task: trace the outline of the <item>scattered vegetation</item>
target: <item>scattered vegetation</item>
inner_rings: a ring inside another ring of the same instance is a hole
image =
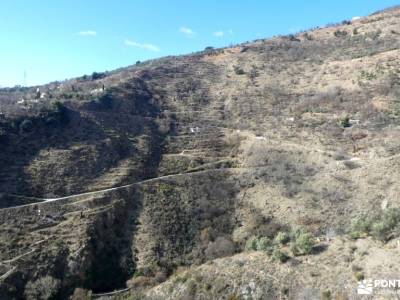
[[[28,282],[25,288],[25,296],[27,300],[46,300],[53,299],[56,295],[61,281],[50,276],[46,276],[34,281]]]
[[[134,133],[121,137],[121,143],[132,144],[135,149],[131,156],[140,156],[141,161],[157,164],[158,157],[166,153],[181,153],[185,155],[174,155],[173,167],[190,164],[195,168],[217,155],[241,158],[241,148],[232,153],[223,142],[223,133],[213,127],[238,129],[238,138],[231,145],[241,147],[247,143],[247,130],[254,126],[269,139],[279,136],[279,140],[289,140],[294,143],[309,134],[309,143],[318,142],[315,146],[328,152],[335,146],[350,151],[356,137],[347,137],[338,125],[344,128],[351,126],[350,117],[359,118],[366,127],[373,123],[373,118],[366,118],[359,110],[369,109],[365,104],[374,104],[382,115],[392,99],[400,99],[396,94],[398,73],[383,83],[384,77],[377,70],[345,73],[346,60],[385,51],[398,45],[384,35],[379,36],[379,30],[369,35],[363,25],[360,35],[356,29],[339,30],[320,41],[320,32],[305,33],[253,44],[241,47],[241,59],[228,61],[228,65],[238,64],[233,70],[235,74],[244,76],[235,76],[218,66],[238,54],[228,49],[223,57],[209,57],[199,63],[195,57],[166,60],[166,64],[151,63],[151,68],[139,62],[141,68],[123,70],[101,82],[93,81],[104,77],[103,73],[95,73],[84,77],[85,82],[75,80],[73,85],[67,82],[42,91],[48,96],[46,112],[41,113],[42,121],[26,116],[32,104],[15,104],[23,116],[5,129],[0,129],[0,139],[8,129],[16,134],[22,132],[24,138],[45,119],[48,129],[74,115],[74,124],[83,124],[81,131],[68,131],[65,137],[57,132],[35,131],[54,136],[66,141],[59,147],[56,139],[49,147],[69,151],[69,144],[79,145],[77,152],[82,159],[78,164],[83,166],[88,154],[111,138],[113,144],[116,135],[136,125],[135,120],[147,115],[147,96],[162,110],[167,108],[174,112],[174,119],[159,126],[166,135],[171,131],[170,140],[160,143],[154,139],[153,133],[147,126],[147,122],[153,124],[153,117],[148,118],[136,129],[147,136],[142,139]],[[152,184],[149,192],[143,189],[143,210],[148,218],[140,219],[139,236],[151,236],[151,242],[138,239],[137,251],[151,271],[137,272],[127,286],[142,288],[161,282],[179,265],[190,265],[234,254],[239,246],[248,250],[265,252],[271,259],[284,263],[292,256],[316,253],[314,235],[304,230],[288,230],[264,221],[243,234],[239,232],[237,246],[228,237],[237,228],[237,222],[232,222],[239,207],[228,202],[236,200],[236,186],[242,190],[260,181],[283,189],[281,194],[294,201],[301,201],[305,193],[313,197],[306,209],[319,209],[328,203],[333,206],[344,199],[350,199],[354,182],[343,175],[325,190],[313,190],[318,184],[305,178],[319,173],[322,160],[331,160],[328,156],[312,159],[302,157],[303,147],[299,151],[290,146],[273,150],[274,144],[267,147],[263,144],[260,149],[252,148],[255,167],[262,165],[267,167],[253,172],[257,181],[248,178],[238,180],[234,187],[213,188],[222,184],[219,178],[202,190],[179,181],[179,189],[166,188],[163,179],[159,186]],[[369,235],[384,241],[396,236],[399,216],[364,217],[352,229],[352,237]],[[35,98],[40,101],[41,96],[33,91],[18,89],[19,93],[14,102]],[[94,124],[78,121],[79,114],[68,110],[90,107],[87,112]],[[365,88],[355,92],[347,86],[348,80],[362,79]],[[351,169],[357,166],[342,152],[333,157],[338,160],[347,160],[339,164]],[[96,164],[96,169],[87,169],[93,176],[102,171],[100,180],[108,174],[108,166]],[[90,104],[98,108],[113,108],[112,117],[96,112]],[[124,84],[141,76],[144,80],[143,88]],[[312,229],[326,225],[325,219],[314,223],[299,223]],[[215,152],[208,151],[213,133],[218,132]],[[137,174],[128,170],[130,179],[121,177],[121,182],[132,181]],[[198,128],[201,134],[183,134],[184,130]],[[67,166],[64,177],[73,176],[74,168]],[[124,248],[113,243],[103,245],[105,249]],[[218,51],[207,47],[202,55],[211,55]],[[90,149],[86,150],[85,136],[90,133]],[[31,283],[26,293],[35,294],[33,286],[40,282]],[[154,151],[154,156],[141,158],[141,153]],[[371,139],[364,139],[367,148],[374,137],[368,126]],[[144,178],[164,175],[151,171]],[[218,86],[221,90],[214,92],[216,79],[222,80]],[[119,167],[120,163],[117,157],[111,167]],[[394,60],[390,62],[392,69],[398,70]],[[123,259],[111,263],[127,265]],[[98,133],[91,128],[97,128],[97,122],[102,126]],[[337,120],[340,111],[348,114]],[[378,115],[377,110],[370,109],[371,115]],[[193,186],[200,184],[205,177],[201,177]],[[110,151],[106,153],[113,157],[114,145]],[[332,297],[328,290],[323,299]],[[40,166],[45,164],[44,158],[40,157]],[[107,84],[107,90],[101,89],[102,83]],[[393,138],[388,134],[384,139],[389,141]],[[52,164],[51,169],[57,169],[58,164]],[[122,123],[114,127],[108,123]],[[347,82],[341,88],[341,79]],[[31,297],[41,299],[38,293]],[[207,99],[211,105],[203,106]],[[134,119],[126,115],[135,113]],[[264,139],[258,132],[256,138]],[[192,136],[196,136],[196,142],[191,141]],[[252,192],[242,198],[252,197]],[[147,143],[151,144],[152,149],[147,149]],[[386,103],[378,103],[382,97]],[[66,139],[72,134],[73,140]]]
[[[91,80],[96,80],[101,79],[105,77],[106,77],[106,73],[103,73],[93,72],[91,76]]]
[[[360,73],[360,78],[366,80],[372,80],[377,79],[377,75],[375,73],[366,71],[364,70],[363,69]]]
[[[386,210],[383,212],[375,214],[371,214],[361,215],[355,218],[352,223],[350,232],[350,236],[355,239],[365,236],[371,236],[374,238],[383,242],[386,242],[400,234],[400,208],[392,208]]]
[[[263,251],[272,256],[273,259],[278,260],[282,262],[286,262],[290,257],[284,249],[288,247],[285,246],[290,243],[290,250],[294,256],[302,255],[306,255],[311,253],[313,248],[316,244],[313,235],[304,229],[298,229],[290,231],[290,233],[282,231],[278,232],[274,238],[273,242],[266,237],[261,237],[253,236],[248,239],[245,245],[245,251]]]
[[[348,35],[347,31],[341,30],[339,30],[339,29],[334,32],[335,37],[346,37]]]

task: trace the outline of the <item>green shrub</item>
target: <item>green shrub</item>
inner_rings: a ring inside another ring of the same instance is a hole
[[[362,237],[362,233],[357,231],[351,231],[349,234],[350,238],[355,240],[360,238]]]
[[[256,245],[256,250],[259,251],[268,251],[271,245],[271,241],[266,237],[262,237],[258,239],[257,238]]]
[[[358,281],[362,281],[365,277],[363,273],[361,272],[356,272],[355,275],[356,280]]]
[[[370,232],[372,223],[372,219],[369,217],[365,215],[363,215],[356,217],[352,222],[352,230],[353,232],[366,233]]]
[[[346,115],[342,117],[340,121],[341,126],[344,128],[350,127],[351,126],[350,119],[348,115]]]
[[[245,246],[245,250],[248,251],[257,250],[257,241],[258,241],[257,237],[253,236],[249,238],[246,242]]]
[[[272,257],[273,259],[281,262],[284,263],[290,259],[290,256],[285,252],[279,249],[275,249],[273,252]]]
[[[261,237],[259,238],[255,236],[251,236],[247,241],[245,245],[245,250],[248,251],[264,251],[268,253],[269,254],[271,254],[272,250],[272,244],[269,238],[267,237]]]
[[[360,74],[361,79],[369,80],[373,80],[377,78],[377,75],[371,72],[370,72],[363,70],[362,70]]]
[[[385,242],[389,240],[394,237],[394,234],[398,232],[400,223],[400,209],[389,209],[382,214],[378,217],[376,219],[372,224],[370,233],[374,238]]]
[[[315,240],[311,233],[308,232],[304,230],[296,230],[293,234],[291,245],[291,249],[293,253],[294,256],[310,254],[314,245],[315,245]]]
[[[278,244],[283,245],[287,244],[290,240],[290,235],[286,232],[279,232],[276,236],[274,241]]]
[[[322,299],[324,300],[328,300],[332,299],[332,295],[330,290],[326,290],[322,292]]]
[[[393,228],[399,225],[400,221],[400,209],[398,208],[393,208],[385,211],[381,218],[385,223],[387,227]]]
[[[388,225],[388,224],[383,221],[379,222],[377,222],[373,224],[372,225],[371,231],[371,235],[375,238],[383,241],[387,239],[387,234],[390,230],[391,229]]]
[[[236,75],[244,75],[245,73],[245,71],[241,68],[237,66],[235,66],[234,69]]]
[[[144,276],[144,272],[141,270],[139,269],[135,271],[133,275],[133,277],[137,277]]]

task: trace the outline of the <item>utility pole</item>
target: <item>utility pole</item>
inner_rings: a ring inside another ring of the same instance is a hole
[[[23,87],[27,87],[27,73],[25,69],[24,72],[23,78],[24,76],[23,83]]]

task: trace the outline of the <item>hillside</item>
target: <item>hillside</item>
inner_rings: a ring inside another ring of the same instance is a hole
[[[394,258],[399,250],[400,222],[400,66],[400,8],[393,8],[360,19],[296,34],[255,41],[221,49],[208,48],[198,53],[149,61],[111,72],[100,73],[38,87],[0,89],[0,299],[70,299],[92,299],[119,289],[108,297],[118,299],[356,299],[357,282],[365,278],[398,278],[400,265]]]

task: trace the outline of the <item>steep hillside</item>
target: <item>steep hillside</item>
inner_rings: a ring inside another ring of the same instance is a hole
[[[356,297],[357,282],[365,278],[386,278],[399,273],[400,264],[392,259],[398,252],[400,229],[400,83],[400,9],[394,8],[360,19],[293,35],[260,40],[222,49],[208,49],[191,55],[158,59],[111,72],[101,73],[39,87],[0,89],[0,299],[68,299],[72,294],[76,300],[103,296],[121,299],[343,299]]]

